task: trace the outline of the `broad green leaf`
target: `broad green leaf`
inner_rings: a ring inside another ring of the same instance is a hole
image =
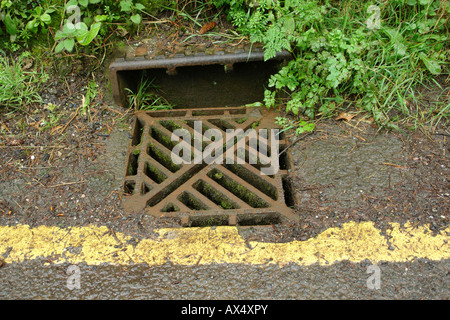
[[[57,46],[55,48],[55,53],[59,53],[60,52],[65,48],[64,43],[62,40],[61,42],[59,42]]]
[[[57,30],[55,34],[55,40],[59,40],[65,37],[66,36],[62,31],[58,30]]]
[[[35,27],[35,25],[36,19],[32,19],[34,20],[31,20],[27,23],[25,28],[28,30],[30,30],[34,31]]]
[[[141,20],[141,16],[138,14],[134,14],[136,15],[132,15],[131,18],[132,22],[136,24],[140,24]]]
[[[67,35],[69,35],[75,32],[76,30],[75,26],[73,26],[75,25],[71,23],[67,23],[63,25],[63,27],[62,34]]]
[[[144,10],[145,8],[145,6],[144,5],[140,3],[136,3],[135,6],[136,9],[139,10]]]
[[[42,9],[43,11],[42,7],[39,6],[35,8],[35,12],[37,16],[40,16],[42,13]]]
[[[40,20],[45,23],[48,24],[51,22],[51,16],[49,14],[45,13],[44,14],[40,16]]]
[[[65,8],[66,12],[68,8],[72,6],[78,6],[78,4],[77,0],[71,0],[66,4]]]
[[[75,43],[75,41],[72,37],[71,39],[67,39],[63,41],[64,45],[65,48],[70,52],[72,51]]]
[[[104,21],[109,17],[106,15],[96,15],[94,18],[94,19],[96,22],[100,22]]]
[[[122,0],[120,3],[121,11],[126,12],[127,12],[131,11],[132,3],[132,1],[130,0]]]
[[[94,4],[96,4],[102,1],[100,0],[89,0],[89,3]]]
[[[89,0],[78,0],[79,4],[84,7],[87,7],[89,3]]]
[[[5,14],[4,20],[3,20],[6,27],[6,31],[11,35],[16,35],[17,33],[17,26],[15,22],[11,17],[9,13],[6,16]]]
[[[422,60],[426,67],[432,74],[437,75],[441,73],[441,67],[438,61],[431,59],[428,57],[427,57],[425,53],[421,52],[418,57]]]
[[[93,39],[97,36],[101,26],[101,23],[99,22],[92,24],[90,31],[84,31],[84,30],[79,33],[79,36],[77,36],[77,40],[81,45],[85,46],[91,43]]]
[[[89,31],[85,30],[79,30],[77,34],[76,39],[78,42],[79,43],[84,46],[89,44],[91,42],[87,40],[89,35]]]

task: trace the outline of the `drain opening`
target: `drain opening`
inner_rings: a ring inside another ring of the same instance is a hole
[[[239,177],[253,186],[274,200],[278,200],[278,193],[276,187],[269,183],[263,178],[251,172],[244,167],[237,164],[224,164],[225,168],[226,168],[235,174]]]
[[[249,119],[245,117],[245,118],[234,119],[234,123],[235,122],[239,124],[241,124],[247,121]]]
[[[177,143],[176,142],[171,140],[171,137],[165,134],[160,130],[155,127],[151,127],[150,129],[150,133],[151,137],[157,141],[162,145],[168,149],[170,152],[175,147]]]
[[[142,182],[141,189],[141,195],[144,195],[148,193],[151,189],[151,188],[148,184],[144,182],[143,184]]]
[[[222,208],[227,210],[228,209],[238,209],[239,207],[238,205],[233,202],[221,193],[215,189],[209,184],[202,180],[200,180],[195,183],[193,187],[202,194],[209,199]]]
[[[137,174],[138,168],[139,151],[140,150],[135,150],[130,154],[129,161],[129,165],[127,169],[127,176],[132,176]]]
[[[211,129],[205,125],[204,121],[198,120],[186,120],[185,123],[190,127],[195,130],[196,129],[195,122],[197,121],[201,121],[202,126],[201,128],[201,132],[198,132],[203,134],[209,129]]]
[[[177,206],[172,203],[169,203],[160,211],[165,212],[177,212],[181,210],[177,207]]]
[[[133,135],[132,146],[136,146],[141,144],[142,142],[142,138],[144,130],[144,125],[140,119],[136,119],[134,134]]]
[[[243,186],[230,178],[220,171],[216,169],[212,169],[207,175],[223,187],[245,202],[250,206],[254,208],[266,208],[270,205],[265,201]]]
[[[125,194],[129,194],[129,195],[133,194],[133,193],[135,189],[136,183],[133,181],[125,181],[124,186],[124,190]]]
[[[200,171],[205,167],[205,164],[201,164],[203,165],[198,165],[188,170],[183,174],[171,183],[166,187],[149,199],[146,204],[147,206],[152,207],[156,205],[177,189],[187,181],[194,175],[198,173]]]
[[[147,152],[150,156],[161,164],[172,172],[174,173],[174,172],[178,171],[181,167],[180,165],[176,165],[176,164],[172,162],[171,157],[164,152],[157,148],[153,143],[149,143],[147,148]]]
[[[248,56],[254,53],[244,53],[240,58],[242,62],[234,61],[233,71],[227,73],[220,61],[221,57],[226,57],[227,55],[217,56],[217,64],[206,63],[202,65],[201,58],[196,58],[198,65],[174,66],[170,58],[165,59],[161,62],[154,60],[139,62],[140,66],[136,66],[136,61],[123,61],[114,63],[110,66],[111,72],[113,92],[116,101],[124,107],[128,107],[130,103],[126,96],[128,89],[133,93],[137,93],[141,81],[146,80],[158,87],[160,96],[171,105],[177,108],[233,107],[241,106],[264,100],[264,89],[267,85],[270,77],[280,69],[280,60],[256,61],[248,61]],[[167,74],[167,68],[176,68],[176,75]],[[213,55],[203,57],[205,60],[215,57]],[[190,57],[186,57],[185,62],[190,59]],[[164,60],[167,64],[162,67]],[[263,60],[263,56],[257,59]],[[157,67],[158,62],[161,66]],[[134,64],[132,66],[126,63]]]
[[[247,148],[245,149],[240,148],[236,150],[236,154],[234,160],[235,163],[238,163],[238,158],[246,163],[247,163],[252,166],[256,169],[260,171],[262,167],[263,168],[267,168],[271,166],[270,163],[264,164],[261,161],[261,157],[263,156],[252,149],[252,151],[248,150],[251,148]],[[274,175],[266,175],[269,177],[274,179]],[[233,162],[231,159],[228,161]]]
[[[167,178],[167,176],[157,168],[151,164],[147,162],[145,163],[144,172],[146,176],[147,176],[155,182],[159,184],[166,180]]]
[[[214,125],[225,132],[226,132],[227,129],[233,129],[237,128],[228,122],[222,119],[209,119],[208,121],[212,124]]]
[[[159,122],[163,127],[172,132],[178,129],[182,129],[182,126],[178,124],[173,120],[160,120]]]
[[[188,209],[201,211],[202,210],[208,210],[209,208],[198,199],[189,192],[187,191],[186,191],[179,195],[177,199],[189,208]]]
[[[179,124],[172,120],[164,120],[159,122],[162,126],[171,132],[173,132],[176,130],[183,130],[188,134],[191,136],[191,141],[193,141],[196,139],[193,132],[189,131]],[[194,128],[194,121],[186,120],[181,121],[192,128]],[[205,141],[202,141],[201,151],[202,151],[206,148],[207,144]],[[197,145],[194,142],[194,147],[198,149]],[[193,155],[191,155],[191,160],[193,157]],[[204,130],[204,128],[201,129]],[[182,154],[179,155],[182,156]]]
[[[229,225],[229,220],[228,215],[213,215],[209,216],[196,216],[190,217],[190,226],[193,227],[199,227],[218,226]]]
[[[288,207],[295,207],[297,204],[295,193],[295,189],[292,180],[287,176],[286,176],[282,178],[282,183],[284,194],[284,198],[285,202]]]

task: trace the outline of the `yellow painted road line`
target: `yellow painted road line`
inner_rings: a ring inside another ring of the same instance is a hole
[[[368,259],[373,263],[382,261],[395,262],[410,261],[416,258],[427,258],[431,260],[450,259],[449,235],[450,227],[434,236],[427,226],[414,228],[410,225],[392,224],[392,230],[388,231],[389,241],[371,222],[345,223],[341,228],[329,228],[314,238],[303,241],[294,241],[286,243],[270,243],[250,241],[247,245],[236,227],[157,229],[159,237],[143,239],[133,246],[131,241],[132,237],[119,233],[111,234],[107,227],[92,226],[65,228],[43,226],[32,228],[26,225],[10,226],[0,226],[0,256],[7,256],[5,263],[18,262],[44,257],[53,263],[85,263],[91,265],[98,265],[103,263],[127,265],[131,263],[146,263],[151,266],[163,264],[170,260],[172,264],[187,265],[203,265],[215,263],[239,263],[255,265],[273,263],[282,266],[292,262],[300,265],[329,264],[345,260],[356,262]]]

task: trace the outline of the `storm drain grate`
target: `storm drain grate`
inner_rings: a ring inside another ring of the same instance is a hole
[[[283,133],[275,132],[274,114],[265,108],[234,107],[234,108],[181,109],[176,110],[137,112],[127,159],[124,187],[125,194],[124,207],[125,211],[134,212],[145,210],[156,217],[167,216],[180,218],[183,226],[226,225],[244,225],[267,224],[298,219],[291,208],[296,202],[287,177],[292,163],[290,154],[286,152],[279,158],[279,152],[288,146],[288,142]]]

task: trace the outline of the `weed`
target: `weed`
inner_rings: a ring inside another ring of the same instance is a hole
[[[443,72],[449,57],[448,34],[448,16],[450,8],[445,2],[434,0],[410,0],[376,1],[368,3],[351,0],[341,1],[292,0],[286,1],[261,0],[256,2],[243,0],[212,0],[218,7],[229,6],[228,16],[241,33],[249,36],[252,42],[261,42],[264,46],[266,59],[273,58],[278,51],[285,50],[292,52],[294,58],[276,74],[272,76],[265,92],[265,103],[269,108],[282,103],[277,95],[284,92],[289,95],[285,110],[295,115],[303,114],[312,119],[318,116],[328,115],[336,110],[335,106],[347,101],[369,113],[379,125],[395,129],[394,119],[398,114],[407,117],[414,116],[409,106],[416,101],[414,94],[417,88]],[[380,20],[372,24],[374,3],[379,5]]]
[[[25,71],[25,60],[28,56],[24,53],[15,60],[8,58],[4,52],[0,50],[0,107],[3,107],[15,109],[20,109],[28,104],[40,102],[41,98],[38,92],[41,85],[47,81],[48,75],[41,70],[39,71]]]
[[[304,120],[303,119],[295,120],[290,120],[284,117],[276,117],[276,123],[282,127],[282,130],[280,130],[280,133],[284,131],[292,129],[294,130],[296,135],[299,135],[305,132],[312,132],[315,128],[315,124]]]
[[[86,93],[84,97],[80,112],[82,116],[89,116],[90,112],[90,109],[98,93],[97,85],[95,81],[91,80],[90,80],[88,84]]]
[[[165,99],[157,94],[159,87],[154,84],[152,79],[150,82],[146,79],[142,78],[140,83],[135,93],[127,87],[126,90],[128,92],[129,106],[133,108],[137,111],[142,110],[166,110],[174,108]]]

